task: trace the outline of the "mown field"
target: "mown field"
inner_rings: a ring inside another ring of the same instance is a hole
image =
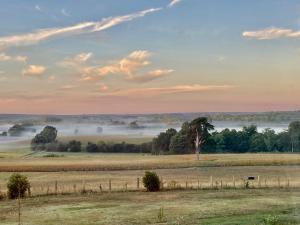
[[[300,154],[202,154],[198,162],[195,155],[172,155],[156,156],[145,154],[100,154],[72,153],[54,153],[57,157],[44,157],[52,153],[32,153],[21,150],[21,154],[13,153],[0,153],[0,172],[12,172],[16,171],[21,172],[46,172],[69,171],[95,171],[118,170],[158,169],[197,167],[214,167],[235,166],[259,166],[282,165],[300,165]]]
[[[104,154],[31,152],[28,146],[28,142],[13,143],[10,148],[0,147],[0,192],[6,192],[6,184],[10,175],[14,172],[20,172],[28,177],[31,184],[32,198],[22,199],[22,224],[35,225],[65,224],[70,225],[118,224],[122,225],[133,224],[139,225],[148,224],[231,224],[241,224],[262,225],[268,219],[282,225],[295,224],[300,224],[300,154],[201,154],[200,161],[196,160],[196,155],[173,155],[155,156],[147,154]],[[146,193],[142,186],[141,179],[146,169],[157,172],[164,184],[164,191],[157,193]],[[0,204],[0,225],[17,224],[17,202],[12,200],[2,200]],[[254,176],[255,180],[250,182],[250,189],[245,188],[245,180],[249,176]],[[126,139],[119,137],[113,140],[108,138],[106,141],[118,142]],[[137,139],[130,139],[130,143],[140,143],[144,141]],[[163,218],[159,219],[158,214],[162,207],[164,212]],[[169,186],[175,184],[180,188],[176,190],[170,190]],[[58,186],[58,195],[53,195],[56,182]],[[89,191],[93,189],[93,193],[81,194],[82,189]],[[82,137],[82,141],[91,141],[87,137]],[[109,180],[112,186],[112,192],[109,192]],[[137,192],[137,181],[138,177],[140,186]],[[234,190],[233,183],[237,186]],[[63,140],[67,141],[73,137]]]
[[[257,188],[274,187],[288,188],[300,187],[300,166],[235,166],[231,167],[198,167],[170,169],[153,169],[160,177],[163,180],[165,189],[175,186],[187,189],[209,188],[213,187],[221,188],[221,181],[223,188],[237,188],[244,188],[245,180],[249,176],[255,176],[256,180],[250,182],[250,185]],[[112,191],[121,191],[126,189],[133,190],[137,190],[137,179],[139,179],[140,189],[142,189],[142,177],[144,174],[144,170],[121,170],[117,171],[77,171],[55,172],[23,172],[29,179],[31,183],[31,190],[33,195],[50,193],[54,193],[56,183],[58,187],[58,192],[79,192],[84,189],[88,190],[99,191],[100,184],[103,191],[109,191],[109,182],[111,182]],[[12,172],[0,172],[0,191],[6,192],[6,184]],[[260,184],[256,177],[260,176]]]
[[[300,224],[300,190],[224,190],[220,191],[202,190],[200,191],[173,191],[154,193],[140,192],[114,193],[78,195],[65,195],[36,197],[22,200],[22,224],[35,225],[50,225],[54,224],[75,225],[130,225],[159,224],[192,225],[198,224],[205,225],[235,225],[251,225],[274,224],[288,225],[291,224]],[[17,201],[14,200],[10,201],[0,201],[0,221],[1,225],[9,225],[16,224],[17,220]],[[158,214],[163,207],[163,215],[159,217]],[[267,219],[270,223],[266,223]]]

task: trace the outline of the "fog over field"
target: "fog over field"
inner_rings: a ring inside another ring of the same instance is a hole
[[[0,115],[0,133],[8,131],[14,124],[24,124],[31,130],[22,132],[19,136],[0,136],[0,143],[8,143],[23,140],[29,140],[43,129],[46,125],[50,125],[56,127],[58,131],[58,137],[69,136],[120,136],[151,137],[155,136],[169,128],[173,128],[179,130],[183,122],[190,121],[198,115],[194,113],[186,114],[170,114],[148,115],[89,115],[67,116],[14,115]],[[293,119],[287,118],[282,119],[276,117],[271,119],[265,115],[259,114],[233,114],[208,114],[212,123],[215,127],[216,132],[227,128],[232,129],[241,130],[243,126],[256,125],[260,133],[267,128],[273,129],[277,133],[278,133],[287,129],[289,122]]]

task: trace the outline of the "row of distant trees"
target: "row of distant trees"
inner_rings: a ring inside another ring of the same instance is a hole
[[[95,153],[99,152],[110,153],[150,153],[152,149],[152,143],[132,144],[123,142],[121,143],[107,143],[100,141],[97,143],[88,142],[87,144],[83,145],[80,141],[74,140],[67,142],[62,142],[57,140],[57,128],[50,126],[46,126],[42,131],[33,138],[31,142],[31,146],[32,150],[37,151],[61,152],[86,152]]]
[[[95,143],[88,142],[85,146],[79,141],[73,140],[67,143],[57,141],[57,128],[50,126],[46,127],[32,139],[31,144],[32,149],[36,151],[40,150],[44,151],[59,152],[89,152],[94,153],[98,152],[117,153],[142,153],[163,154],[188,154],[197,153],[198,157],[200,152],[211,153],[235,153],[258,152],[300,152],[300,121],[296,121],[289,124],[288,130],[278,133],[271,129],[266,129],[262,132],[257,132],[257,127],[253,125],[245,127],[240,131],[225,129],[220,132],[214,131],[214,126],[208,122],[207,117],[200,117],[190,122],[184,122],[179,132],[172,128],[161,133],[150,142],[141,144],[117,143],[106,143],[102,141]]]
[[[296,121],[289,124],[288,130],[278,133],[271,129],[266,129],[262,132],[257,132],[257,127],[253,125],[244,127],[241,131],[225,129],[220,132],[214,131],[214,127],[205,120],[207,119],[203,118],[198,120],[202,120],[201,125],[206,127],[206,132],[197,131],[202,140],[199,143],[202,152],[209,153],[235,153],[258,152],[300,152],[300,121]],[[197,152],[195,133],[193,126],[194,120],[190,123],[186,122],[182,125],[181,130],[177,132],[175,129],[169,129],[165,132],[160,133],[157,137],[153,139],[153,143],[152,154],[188,154]]]

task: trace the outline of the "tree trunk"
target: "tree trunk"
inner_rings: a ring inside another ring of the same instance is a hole
[[[197,130],[196,129],[196,133],[197,137],[196,135],[195,146],[195,152],[197,156],[197,160],[199,160],[200,147],[199,149],[200,146],[199,143],[200,145],[200,140],[199,135]]]

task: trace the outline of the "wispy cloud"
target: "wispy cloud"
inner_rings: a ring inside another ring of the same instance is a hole
[[[8,98],[5,98],[1,97],[0,100],[0,104],[4,104],[13,103],[17,101],[15,98],[10,98],[12,97]]]
[[[5,76],[0,76],[0,82],[6,81],[7,79],[7,77]]]
[[[266,40],[282,38],[300,38],[300,30],[296,31],[294,31],[291,29],[278,28],[274,27],[270,27],[265,29],[254,31],[246,31],[242,33],[243,36],[248,38],[252,38],[260,40]]]
[[[111,73],[115,74],[117,73],[126,75],[128,79],[129,79],[133,78],[135,73],[141,68],[150,64],[151,62],[148,60],[151,55],[152,54],[148,51],[144,50],[139,50],[131,53],[127,56],[121,59],[121,60],[114,64],[100,68],[99,68],[98,72],[99,70],[100,75],[107,75]]]
[[[81,53],[75,56],[74,60],[78,62],[85,62],[90,59],[93,55],[93,53],[89,52],[87,53]]]
[[[168,6],[168,7],[172,7],[176,5],[182,1],[183,0],[171,0],[171,1]]]
[[[35,7],[35,10],[42,12],[42,10],[40,6],[39,5],[35,5],[34,9]]]
[[[89,60],[93,55],[93,53],[89,52],[83,52],[78,54],[73,57],[67,58],[63,60],[64,61],[57,63],[61,66],[66,67],[73,68],[77,70],[82,71],[83,69],[83,64]]]
[[[51,83],[55,81],[56,77],[53,75],[52,75],[47,78],[49,79],[47,79],[49,83]]]
[[[61,14],[67,17],[68,17],[72,16],[64,9],[61,9]]]
[[[38,65],[30,65],[22,71],[22,74],[25,76],[39,76],[43,74],[44,74],[45,70],[46,72],[46,67]]]
[[[16,46],[31,45],[36,44],[41,41],[46,40],[50,38],[59,36],[64,35],[70,35],[86,33],[97,32],[102,31],[125,22],[131,21],[138,18],[143,17],[148,14],[161,10],[161,8],[152,8],[146,10],[131,14],[123,16],[111,17],[103,19],[98,22],[85,22],[81,23],[71,26],[59,28],[51,28],[38,30],[32,33],[9,36],[0,37],[0,48],[4,48],[12,46]]]
[[[187,93],[201,92],[214,91],[224,91],[233,88],[233,86],[227,85],[207,85],[195,84],[193,85],[181,85],[165,87],[140,88],[127,89],[123,90],[119,90],[106,93],[104,93],[104,95],[113,96],[121,96],[142,97],[151,97],[159,95],[166,95],[170,94]]]
[[[100,83],[100,90],[103,92],[105,92],[109,90],[109,87],[106,85],[102,83],[101,85]]]
[[[151,71],[144,75],[140,76],[137,76],[131,77],[127,80],[133,81],[138,83],[142,83],[149,82],[156,79],[164,77],[168,75],[173,72],[175,71],[171,69],[162,70],[160,69],[152,71]]]
[[[118,61],[102,67],[94,66],[82,68],[81,69],[82,76],[81,81],[93,81],[102,79],[110,74],[117,74],[124,75],[126,80],[139,83],[149,82],[156,79],[163,77],[175,71],[171,69],[159,69],[152,71],[148,72],[142,76],[140,70],[145,67],[151,64],[151,62],[149,59],[152,54],[146,50],[138,50],[131,53],[127,56]]]
[[[26,63],[27,59],[27,56],[12,56],[8,55],[5,53],[0,53],[0,62],[11,61],[17,62]]]
[[[68,90],[73,89],[77,87],[76,85],[68,84],[64,85],[59,88],[63,90]]]

